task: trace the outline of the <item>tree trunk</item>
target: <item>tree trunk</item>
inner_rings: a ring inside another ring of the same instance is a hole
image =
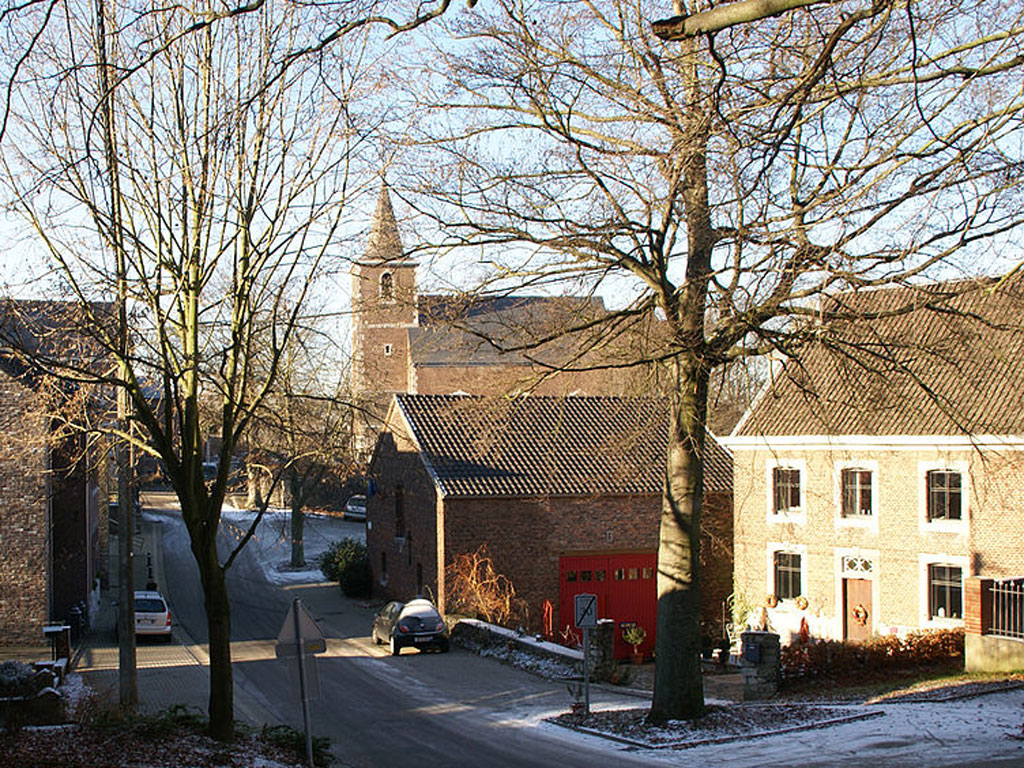
[[[305,564],[303,531],[304,519],[302,510],[303,504],[303,497],[301,491],[301,480],[295,470],[289,470],[289,484],[291,511],[291,566],[300,567]]]
[[[658,724],[667,720],[698,717],[705,712],[700,657],[700,529],[703,485],[702,450],[704,435],[702,414],[706,408],[707,374],[701,365],[677,362],[678,387],[672,398],[665,484],[660,526],[657,575],[658,607],[654,690],[649,720]]]
[[[247,463],[246,471],[247,479],[247,497],[246,504],[249,509],[257,509],[261,508],[263,504],[262,495],[262,487],[263,475],[262,470]]]
[[[230,607],[224,572],[216,558],[215,547],[211,543],[211,556],[206,567],[200,569],[204,591],[204,599],[208,625],[210,668],[209,731],[213,738],[226,741],[233,738],[233,676],[230,640]]]
[[[226,741],[233,738],[234,713],[233,708],[233,673],[231,661],[231,637],[230,604],[226,584],[226,574],[218,558],[216,542],[219,516],[208,513],[219,502],[214,500],[194,501],[195,509],[186,509],[187,501],[179,493],[179,499],[182,503],[182,516],[189,528],[191,548],[199,569],[208,628],[210,665],[209,732],[213,738]]]

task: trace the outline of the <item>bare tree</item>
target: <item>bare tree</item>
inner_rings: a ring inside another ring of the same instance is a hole
[[[356,471],[353,438],[353,411],[347,391],[346,371],[335,364],[333,357],[322,359],[323,350],[316,351],[303,344],[293,344],[281,361],[278,386],[260,407],[246,438],[246,462],[251,483],[254,474],[268,490],[283,489],[290,510],[291,566],[298,567],[305,565],[304,538],[304,508],[322,498],[325,484],[335,489]],[[261,490],[259,507],[265,509],[269,499]]]
[[[459,42],[447,49],[438,37],[429,45],[431,71],[445,66],[447,77],[413,77],[433,111],[419,121],[422,138],[407,198],[441,229],[443,248],[476,247],[496,269],[493,291],[522,284],[601,291],[620,297],[616,320],[656,310],[664,333],[623,365],[662,361],[673,371],[669,442],[658,561],[657,669],[651,720],[697,716],[703,711],[698,620],[699,544],[703,474],[701,459],[712,371],[728,362],[772,352],[790,356],[835,320],[856,317],[849,304],[819,302],[831,293],[997,270],[992,250],[1021,225],[1024,12],[1018,3],[822,3],[746,25],[722,24],[718,35],[683,35],[679,43],[662,43],[648,25],[665,11],[642,0],[615,0],[551,4],[526,0],[494,0],[453,25]],[[689,18],[706,5],[677,0],[673,12]],[[933,292],[920,302],[942,303],[946,295]]]
[[[115,7],[99,4],[95,10],[61,5],[49,8],[60,19],[35,38],[31,56],[20,62],[12,80],[12,121],[3,159],[7,192],[43,247],[52,275],[51,288],[79,307],[83,331],[114,363],[100,372],[58,354],[27,353],[33,365],[60,375],[115,387],[130,400],[133,429],[115,428],[117,436],[162,461],[178,499],[202,582],[210,640],[210,728],[213,735],[228,739],[234,729],[227,572],[256,526],[227,554],[217,551],[219,523],[233,452],[261,406],[276,388],[285,349],[305,318],[306,300],[315,290],[353,189],[351,175],[371,124],[359,122],[357,72],[339,49],[316,60],[297,60],[282,74],[280,59],[300,45],[308,30],[298,7],[267,4],[226,24],[191,30],[206,6],[147,7],[131,18],[117,18]],[[203,443],[210,434],[221,436],[217,477],[204,480]],[[126,310],[126,324],[110,323],[93,299],[117,300]],[[359,39],[353,36],[345,52],[358,53]],[[118,328],[128,328],[130,345],[119,336]],[[113,86],[111,75],[133,72]]]

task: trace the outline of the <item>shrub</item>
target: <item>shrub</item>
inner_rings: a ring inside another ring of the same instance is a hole
[[[507,626],[519,623],[526,624],[529,619],[524,601],[517,599],[514,586],[507,577],[496,572],[486,544],[482,544],[475,552],[457,555],[452,563],[447,567],[449,596],[449,606],[452,612],[479,618],[490,623]]]
[[[366,597],[370,595],[371,577],[369,562],[365,545],[353,538],[345,538],[331,544],[318,558],[318,564],[322,572],[327,579],[338,582],[344,594],[350,597]]]
[[[912,632],[902,638],[896,635],[882,635],[874,637],[863,643],[850,643],[839,641],[824,641],[808,644],[795,643],[781,649],[780,672],[783,682],[804,679],[826,679],[841,680],[846,678],[867,676],[936,665],[962,666],[964,650],[964,631],[959,629]]]

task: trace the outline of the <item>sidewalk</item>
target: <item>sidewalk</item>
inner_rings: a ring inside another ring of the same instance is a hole
[[[209,689],[208,649],[196,643],[179,625],[174,625],[171,643],[149,638],[138,639],[136,653],[138,712],[153,713],[177,706],[204,713],[208,709]],[[73,662],[72,669],[106,702],[116,705],[119,699],[118,647],[115,639],[116,603],[118,595],[117,537],[112,535],[109,553],[111,582],[101,599],[99,611]],[[134,589],[145,589],[152,580],[160,590],[164,578],[161,555],[161,521],[143,512],[140,529],[141,546],[136,547],[134,559]],[[235,684],[235,717],[256,726],[276,720],[267,710]]]

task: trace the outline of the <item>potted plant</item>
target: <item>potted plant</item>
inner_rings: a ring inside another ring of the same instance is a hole
[[[622,631],[622,635],[625,642],[629,644],[633,648],[632,659],[634,663],[638,664],[643,661],[643,657],[639,649],[645,640],[647,634],[645,629],[639,624],[634,623],[624,627]]]

